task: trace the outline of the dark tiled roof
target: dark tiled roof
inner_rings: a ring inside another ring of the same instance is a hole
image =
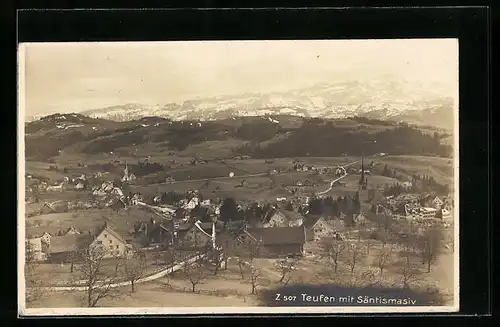
[[[247,229],[248,233],[250,234],[258,240],[262,238],[263,245],[301,244],[305,243],[305,232],[303,226],[299,227],[286,227],[264,228],[257,228]]]
[[[48,253],[55,253],[70,252],[79,250],[87,246],[92,242],[93,238],[91,235],[65,235],[63,236],[55,236],[50,239],[50,245],[48,249]]]
[[[304,220],[303,225],[306,228],[312,228],[317,222],[321,217],[322,216],[316,215],[310,215]]]

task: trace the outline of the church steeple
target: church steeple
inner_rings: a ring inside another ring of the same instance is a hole
[[[364,165],[364,159],[362,156],[361,161],[361,176],[359,182],[359,184],[360,186],[364,184],[365,182],[365,176],[364,172],[365,174]]]

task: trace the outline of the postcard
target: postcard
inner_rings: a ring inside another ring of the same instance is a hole
[[[320,40],[20,43],[18,54],[18,122],[19,208],[18,224],[19,316],[81,315],[298,313],[455,312],[459,309],[458,204],[458,39],[388,39],[380,40]]]

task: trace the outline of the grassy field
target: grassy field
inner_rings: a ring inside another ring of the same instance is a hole
[[[453,185],[453,160],[447,158],[412,156],[386,156],[377,160],[383,165],[385,164],[401,173],[406,173],[410,178],[412,174],[428,175],[434,177],[437,183]]]
[[[117,212],[107,209],[96,209],[73,212],[49,214],[31,217],[26,219],[26,231],[27,235],[35,235],[46,231],[51,232],[64,231],[72,227],[83,232],[87,232],[101,226],[106,222],[116,230],[123,235],[128,234],[128,231],[133,228],[134,223],[147,220],[155,215],[139,208],[131,207],[124,210]]]
[[[130,293],[129,288],[119,289],[122,295],[113,299],[104,299],[99,306],[106,307],[175,307],[198,306],[202,307],[213,306],[253,306],[264,305],[259,295],[266,290],[271,290],[283,287],[283,283],[279,282],[281,275],[274,265],[275,259],[256,259],[254,265],[262,270],[258,283],[258,294],[251,295],[250,272],[245,267],[244,278],[241,278],[239,268],[235,261],[229,261],[227,269],[221,268],[216,276],[211,268],[206,270],[203,279],[195,288],[195,294],[191,291],[192,285],[186,275],[180,271],[175,273],[168,277],[137,285],[135,293]],[[428,286],[437,286],[447,304],[451,305],[453,284],[452,254],[446,253],[440,256],[430,273],[424,273],[424,267],[419,268],[419,278],[414,285],[424,289]],[[319,247],[315,244],[310,244],[308,250],[312,249],[313,255],[306,256],[297,265],[297,269],[293,274],[290,284],[311,285],[334,283],[326,275],[327,266],[323,263],[319,256]],[[31,306],[33,307],[79,307],[84,306],[84,292],[49,293]],[[400,287],[402,266],[396,252],[383,275],[392,277],[384,277],[386,284]],[[375,263],[380,244],[372,244],[370,254],[359,261],[356,271],[360,272],[369,268],[376,271]],[[338,276],[343,276],[343,282],[336,279],[335,283],[349,283],[350,275],[348,266],[340,261]]]

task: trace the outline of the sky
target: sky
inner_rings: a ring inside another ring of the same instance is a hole
[[[385,75],[426,83],[438,82],[451,94],[455,94],[458,88],[458,41],[454,39],[395,39],[389,40],[315,40],[293,41],[225,41],[147,42],[29,43],[21,44],[19,50],[19,83],[26,117],[42,114],[76,112],[129,103],[138,103],[151,105],[182,101],[200,97],[246,93],[282,91],[310,86],[315,84],[342,80],[378,78]]]

